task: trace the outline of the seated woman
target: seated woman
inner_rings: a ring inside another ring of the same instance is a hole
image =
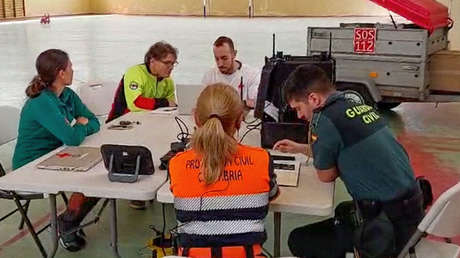
[[[198,98],[195,113],[195,121],[197,128],[192,138],[192,149],[176,155],[170,162],[169,169],[172,190],[178,223],[177,231],[178,235],[179,255],[193,257],[263,257],[261,246],[266,239],[266,233],[264,227],[264,220],[268,211],[269,201],[277,195],[278,189],[271,159],[269,153],[261,148],[242,145],[233,137],[240,126],[243,119],[243,110],[244,106],[236,90],[230,86],[222,84],[214,84],[205,88]]]
[[[66,52],[56,49],[50,49],[41,53],[36,60],[36,69],[38,73],[30,83],[26,90],[26,95],[29,97],[22,109],[19,125],[18,136],[13,159],[13,169],[16,169],[63,145],[77,146],[82,143],[85,137],[99,131],[100,125],[98,120],[95,116],[82,102],[76,93],[66,86],[72,85],[73,73],[72,64]],[[61,234],[61,244],[69,251],[78,251],[84,246],[85,241],[78,233],[70,234],[62,234],[79,225],[83,218],[96,203],[98,199],[94,198],[86,198],[81,194],[73,193],[69,201],[69,206],[65,212],[59,216],[59,230]]]

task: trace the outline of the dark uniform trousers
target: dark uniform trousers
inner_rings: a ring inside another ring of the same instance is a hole
[[[357,226],[356,211],[356,203],[358,206],[363,218],[371,218],[383,210],[393,225],[395,248],[392,256],[396,257],[413,234],[424,215],[423,202],[423,196],[419,187],[418,185],[402,196],[388,202],[368,201],[350,201],[339,204],[335,210],[335,217],[321,222],[308,225],[294,229],[290,234],[288,244],[291,252],[294,256],[312,258],[343,258],[347,252],[353,252],[354,243],[353,238],[354,232]]]

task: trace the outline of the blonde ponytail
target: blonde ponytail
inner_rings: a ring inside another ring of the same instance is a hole
[[[219,119],[214,117],[207,120],[202,127],[199,127],[196,131],[193,138],[193,147],[196,152],[201,154],[202,158],[202,171],[206,184],[211,184],[217,181],[224,168],[225,162],[231,158],[231,156],[236,150],[237,143],[231,136],[227,135]]]
[[[219,178],[224,169],[225,164],[237,150],[237,142],[232,135],[235,131],[235,125],[243,111],[243,105],[235,89],[230,86],[222,84],[216,84],[208,86],[204,89],[197,101],[196,114],[197,121],[200,125],[196,130],[192,138],[192,147],[202,159],[201,164],[201,170],[206,184],[212,184],[219,180]]]

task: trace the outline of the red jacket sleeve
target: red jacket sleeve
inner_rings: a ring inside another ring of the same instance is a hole
[[[163,98],[148,98],[140,96],[138,96],[134,102],[135,106],[139,108],[151,110],[153,110],[160,107],[164,107],[169,106],[169,103],[167,99]]]

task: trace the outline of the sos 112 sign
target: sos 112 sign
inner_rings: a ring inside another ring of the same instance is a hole
[[[376,35],[376,28],[355,28],[354,31],[354,42],[353,40],[354,48],[354,52],[357,53],[366,53],[371,54],[375,53]]]

